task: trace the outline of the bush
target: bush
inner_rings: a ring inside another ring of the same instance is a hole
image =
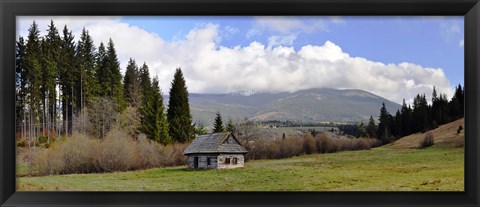
[[[108,133],[98,146],[97,154],[94,160],[94,164],[97,170],[97,171],[104,172],[125,171],[133,168],[134,162],[135,147],[127,133],[122,130],[113,129]]]
[[[48,139],[48,137],[46,136],[40,136],[38,139],[38,141],[40,144],[47,143]]]
[[[434,144],[434,137],[432,132],[427,132],[424,138],[420,141],[419,146],[419,148],[423,149],[424,148],[431,146],[435,145]]]
[[[123,130],[114,129],[107,134],[103,140],[99,140],[77,132],[74,132],[71,137],[61,142],[57,142],[48,149],[42,149],[33,155],[28,154],[29,158],[34,157],[33,164],[37,169],[40,175],[83,173],[108,172],[142,169],[157,167],[183,165],[187,163],[187,159],[182,153],[189,144],[174,144],[164,146],[155,142],[146,139],[145,135],[140,135],[136,141]]]
[[[352,139],[345,137],[333,138],[325,133],[321,133],[315,137],[310,135],[300,136],[291,136],[285,139],[277,140],[260,140],[250,141],[242,140],[242,144],[247,149],[246,160],[259,159],[278,159],[291,157],[305,154],[322,153],[331,153],[348,150],[367,150],[380,145],[379,141],[375,139],[357,138]]]

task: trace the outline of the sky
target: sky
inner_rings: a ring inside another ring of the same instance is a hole
[[[464,21],[462,16],[434,17],[396,17],[364,16],[360,17],[320,16],[293,16],[289,17],[275,16],[232,16],[228,17],[202,16],[109,17],[59,16],[50,17],[18,16],[17,21],[17,36],[26,37],[33,21],[37,21],[43,36],[47,33],[47,27],[52,19],[61,32],[66,24],[78,41],[82,28],[88,30],[98,48],[100,42],[107,43],[110,37],[115,45],[123,74],[130,58],[135,59],[138,66],[145,63],[149,66],[150,74],[158,77],[162,91],[168,94],[175,69],[181,67],[190,93],[225,93],[245,91],[254,92],[293,92],[304,89],[317,88],[360,89],[368,91],[398,103],[405,99],[407,103],[412,103],[416,94],[425,94],[430,101],[433,87],[440,93],[445,93],[450,98],[453,94],[455,86],[464,82]]]

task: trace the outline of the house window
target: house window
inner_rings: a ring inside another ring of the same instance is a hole
[[[237,158],[232,158],[232,164],[236,165],[237,163]]]
[[[211,158],[209,156],[207,159],[207,165],[210,165],[211,161]]]
[[[230,158],[225,158],[225,164],[230,164]]]

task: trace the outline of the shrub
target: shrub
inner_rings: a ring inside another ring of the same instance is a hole
[[[101,172],[125,171],[133,168],[134,162],[135,149],[131,142],[130,138],[127,133],[121,130],[114,129],[109,132],[101,142],[98,147],[97,154],[94,160],[94,164],[96,169]]]
[[[433,134],[432,132],[428,132],[424,135],[426,136],[421,140],[419,144],[419,148],[423,148],[422,149],[427,147],[435,145],[434,144],[434,139]]]
[[[46,136],[40,136],[38,139],[38,141],[40,144],[47,143],[48,139],[48,137]]]
[[[375,139],[357,138],[352,139],[345,137],[333,138],[325,133],[320,133],[318,136],[314,137],[310,135],[300,136],[291,136],[287,138],[279,140],[260,140],[250,141],[242,140],[242,144],[247,149],[246,160],[257,159],[276,159],[285,158],[302,155],[302,154],[325,153],[330,153],[347,150],[367,150],[380,145],[379,141]]]
[[[91,138],[86,135],[76,132],[74,132],[71,137],[61,144],[59,145],[60,149],[59,153],[63,153],[64,167],[64,173],[90,173],[96,171],[93,161],[97,155],[97,146],[99,142],[98,140]]]
[[[22,156],[25,161],[30,161],[33,157],[33,165],[37,168],[40,175],[83,173],[105,172],[124,171],[157,167],[183,165],[187,163],[187,159],[182,153],[189,144],[173,144],[164,146],[160,144],[146,139],[145,135],[140,135],[138,139],[134,140],[126,131],[115,129],[108,133],[102,141],[74,131],[71,137],[54,144],[48,149],[42,149],[35,147],[25,151]]]

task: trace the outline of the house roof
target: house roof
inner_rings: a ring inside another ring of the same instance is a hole
[[[212,133],[210,134],[200,135],[196,137],[183,153],[184,155],[198,153],[240,153],[244,154],[248,151],[242,146],[241,146],[239,142],[232,133]],[[227,142],[228,137],[232,137],[235,142],[231,143]]]

